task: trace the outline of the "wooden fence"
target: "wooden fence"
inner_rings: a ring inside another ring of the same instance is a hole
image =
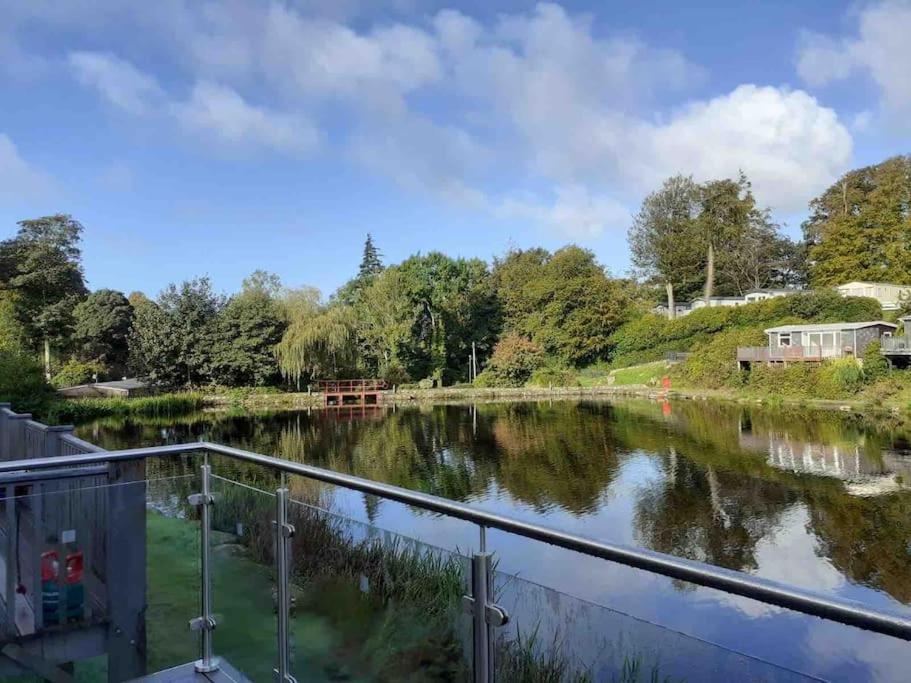
[[[63,662],[109,654],[109,680],[123,680],[141,674],[144,669],[144,623],[146,539],[145,520],[146,486],[142,462],[81,466],[34,476],[26,471],[0,475],[0,603],[0,644],[14,644],[12,651],[4,645],[0,657],[0,673],[28,671],[34,653],[17,662],[10,654],[30,646],[53,666],[56,651]],[[105,450],[74,436],[72,426],[47,426],[11,410],[9,405],[0,404],[0,462],[101,452]],[[98,632],[98,637],[84,637],[87,631]],[[110,638],[112,631],[123,637]]]

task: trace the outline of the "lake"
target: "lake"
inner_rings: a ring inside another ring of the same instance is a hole
[[[878,427],[857,417],[836,412],[783,410],[699,401],[661,402],[626,400],[449,405],[284,412],[265,415],[206,413],[165,421],[102,421],[78,427],[77,435],[111,450],[206,439],[423,491],[597,539],[636,546],[706,562],[895,611],[906,611],[911,598],[911,445],[905,432]],[[559,623],[540,624],[542,639],[563,637],[575,661],[598,672],[597,653],[622,636],[666,662],[665,670],[688,671],[686,663],[700,658],[718,660],[718,671],[741,672],[755,680],[793,680],[793,672],[835,680],[905,680],[907,644],[847,628],[490,531],[487,545],[497,552],[502,580],[509,580],[514,615],[529,627],[533,606],[562,616]],[[338,491],[333,498],[333,511],[442,547],[469,552],[478,544],[474,526],[359,494]],[[689,680],[705,674],[691,668]]]

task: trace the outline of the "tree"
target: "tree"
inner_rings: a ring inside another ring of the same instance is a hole
[[[526,383],[534,371],[542,366],[545,360],[544,350],[532,341],[515,333],[508,333],[496,344],[487,367],[479,377],[479,385],[519,387]]]
[[[876,165],[850,171],[810,203],[811,215],[802,225],[808,247],[809,279],[814,287],[834,286],[854,280],[886,281],[904,283],[911,281],[911,156],[896,156]]]
[[[157,384],[168,386],[180,386],[186,379],[185,369],[179,366],[180,344],[174,332],[173,320],[160,306],[143,295],[137,297],[134,293],[131,297],[134,309],[134,318],[129,343],[129,363],[131,373]]]
[[[212,352],[217,335],[217,319],[224,306],[223,298],[214,293],[208,278],[204,277],[184,282],[179,286],[171,283],[159,296],[157,302],[139,301],[135,309],[134,330],[130,341],[131,361],[138,372],[153,381],[171,386],[192,385],[210,381]]]
[[[74,340],[77,346],[77,354],[82,360],[97,361],[116,374],[121,374],[127,365],[129,350],[129,341],[133,320],[133,307],[122,293],[114,290],[104,289],[92,293],[74,309]]]
[[[756,246],[758,240],[774,235],[777,228],[769,221],[768,212],[762,212],[757,208],[750,184],[742,172],[736,180],[727,179],[710,181],[700,185],[699,213],[697,223],[701,241],[706,252],[704,296],[706,301],[714,295],[716,276],[716,258],[722,279],[733,280],[735,289],[740,289],[745,279],[741,267],[745,259],[743,251]],[[752,265],[762,268],[767,264],[761,251],[753,250],[754,259]]]
[[[402,353],[409,373],[412,377],[434,377],[444,382],[468,376],[468,362],[472,341],[483,355],[491,348],[498,332],[499,318],[496,300],[486,263],[478,259],[453,259],[439,252],[432,252],[426,255],[414,255],[398,266],[408,297],[414,306],[415,316],[412,328],[412,341]]]
[[[243,290],[231,298],[217,320],[209,370],[212,378],[217,383],[229,386],[263,386],[271,382],[279,374],[274,352],[275,347],[281,340],[285,327],[281,306],[275,297],[281,290],[281,284],[277,277],[257,270],[251,277],[245,280]]]
[[[368,233],[364,246],[362,258],[357,275],[346,283],[332,296],[332,300],[347,306],[355,305],[364,291],[370,286],[377,275],[383,271],[384,267],[381,260],[381,255],[375,246],[371,235]]]
[[[28,341],[26,330],[19,320],[17,314],[17,295],[12,292],[6,292],[0,291],[0,351],[15,352],[22,352],[26,350]]]
[[[571,244],[552,254],[542,250],[510,252],[505,258],[496,262],[493,277],[497,295],[503,302],[505,329],[528,338],[547,352],[568,364],[581,365],[604,357],[609,347],[609,335],[625,320],[629,302],[628,285],[608,277],[590,251]]]
[[[302,378],[310,379],[321,376],[337,377],[357,366],[358,354],[356,339],[356,323],[352,308],[344,305],[333,305],[328,307],[309,310],[303,307],[297,310],[275,351],[281,373],[285,377],[299,383]]]
[[[661,281],[666,289],[667,296],[668,318],[675,317],[675,294],[687,296],[692,295],[702,280],[702,261],[703,245],[697,221],[699,214],[700,188],[691,178],[678,175],[666,180],[660,189],[646,197],[639,212],[634,218],[628,237],[633,264],[647,276]]]
[[[362,259],[359,268],[357,277],[365,282],[377,275],[383,270],[383,265],[381,259],[381,254],[375,246],[371,235],[368,232],[364,246]]]
[[[407,372],[403,358],[403,351],[409,344],[417,312],[417,308],[409,295],[403,275],[397,267],[391,267],[380,273],[363,293],[356,305],[357,333],[365,357],[374,360],[378,374],[385,378],[407,379]]]
[[[0,288],[16,292],[17,316],[35,350],[43,345],[44,349],[46,372],[49,372],[50,353],[51,347],[62,348],[69,342],[73,324],[72,313],[75,306],[87,293],[83,277],[79,245],[83,226],[69,215],[57,214],[36,219],[20,221],[17,236],[0,244]]]

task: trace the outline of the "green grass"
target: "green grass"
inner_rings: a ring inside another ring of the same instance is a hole
[[[104,398],[58,399],[51,403],[44,416],[49,423],[79,423],[106,417],[174,417],[199,411],[204,405],[204,394],[192,392],[181,392],[148,397],[126,398]]]
[[[613,385],[616,386],[660,384],[662,378],[668,374],[667,364],[663,361],[650,363],[624,368],[612,371],[610,375],[614,378]]]

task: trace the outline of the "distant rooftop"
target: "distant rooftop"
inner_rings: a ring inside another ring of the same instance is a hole
[[[830,323],[810,324],[783,325],[766,329],[765,333],[792,332],[802,332],[856,330],[878,325],[891,327],[895,329],[899,326],[879,319],[878,321]]]

